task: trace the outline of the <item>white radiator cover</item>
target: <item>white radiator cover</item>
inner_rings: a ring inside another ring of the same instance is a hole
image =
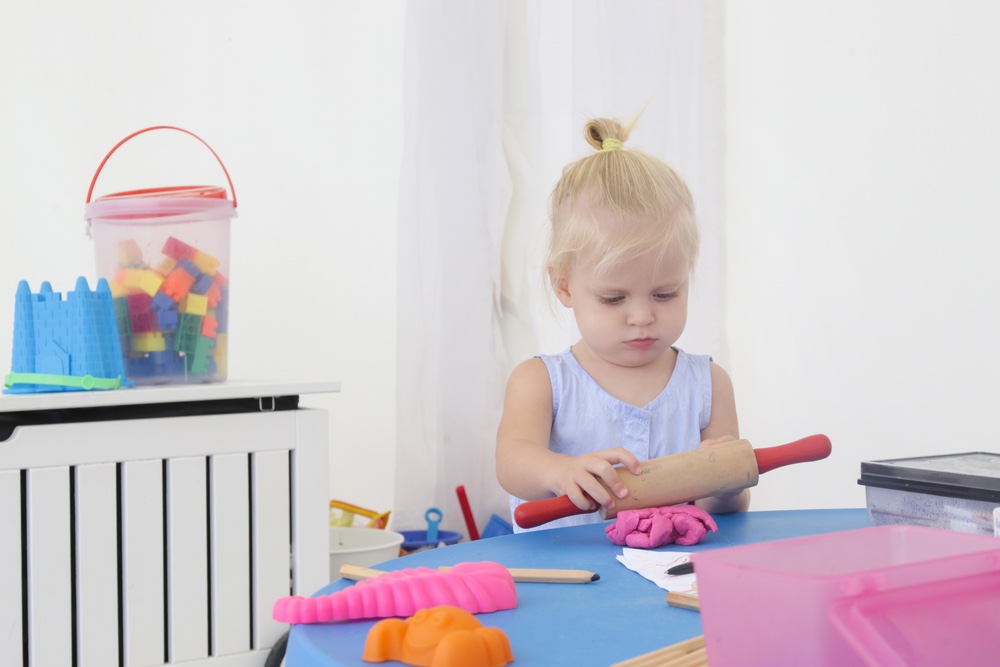
[[[291,593],[309,595],[328,582],[327,506],[328,432],[326,411],[301,409],[285,411],[19,426],[8,440],[0,442],[0,665],[16,667],[135,667],[154,665],[259,666],[287,628],[270,619],[274,600]]]

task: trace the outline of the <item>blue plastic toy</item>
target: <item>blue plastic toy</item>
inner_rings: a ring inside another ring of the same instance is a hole
[[[401,531],[404,541],[401,546],[404,551],[410,551],[427,548],[434,548],[440,545],[448,545],[457,543],[462,537],[458,532],[439,530],[439,525],[443,516],[442,512],[437,508],[431,507],[425,513],[425,519],[428,525],[426,531],[417,530],[411,531]]]
[[[126,377],[112,294],[106,279],[99,279],[96,291],[91,291],[85,277],[79,277],[74,291],[68,292],[64,301],[61,293],[53,292],[49,282],[43,282],[37,294],[32,294],[26,280],[19,281],[15,297],[14,338],[11,373],[6,376],[4,394],[113,389],[131,384]]]
[[[430,542],[437,542],[439,532],[438,527],[443,516],[441,510],[431,507],[425,513],[425,519],[428,524],[426,539]]]
[[[496,514],[492,514],[488,523],[481,535],[482,539],[493,537],[513,534],[513,527],[511,523],[503,519]]]

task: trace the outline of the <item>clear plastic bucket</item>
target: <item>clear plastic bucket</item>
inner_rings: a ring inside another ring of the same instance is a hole
[[[170,126],[153,126],[131,134],[114,146],[97,168],[88,190],[85,214],[93,240],[98,277],[107,279],[111,288],[128,379],[139,385],[221,382],[228,376],[230,229],[231,220],[236,216],[236,196],[229,174],[221,160],[206,142],[187,130]],[[227,179],[232,199],[227,198],[225,187],[203,185],[159,187],[109,194],[92,200],[95,184],[108,159],[128,140],[151,130],[175,130],[190,135],[202,143],[218,161]]]

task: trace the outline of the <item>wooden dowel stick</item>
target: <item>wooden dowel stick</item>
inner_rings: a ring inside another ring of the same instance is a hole
[[[698,595],[676,592],[669,592],[666,596],[666,601],[668,605],[685,609],[700,611],[700,600]]]
[[[704,644],[704,636],[701,635],[615,664],[611,667],[700,667],[707,666],[707,655]]]
[[[507,568],[515,582],[522,583],[590,583],[599,579],[599,575],[585,570],[534,569],[526,568]],[[358,581],[378,576],[385,571],[346,564],[341,566],[339,573],[342,578]],[[440,570],[447,570],[451,566],[440,566]]]
[[[339,573],[342,578],[357,581],[376,577],[385,572],[385,571],[347,564],[345,564],[340,567]]]
[[[645,658],[651,656],[655,656],[661,659],[683,657],[693,652],[704,648],[704,635],[701,635],[667,646],[637,657],[632,659]]]
[[[684,656],[662,659],[654,656],[650,660],[636,663],[620,663],[629,667],[708,667],[707,658],[704,648]]]
[[[660,667],[707,667],[708,663],[707,658],[707,653],[705,648],[701,648],[685,656],[673,659],[659,666]]]

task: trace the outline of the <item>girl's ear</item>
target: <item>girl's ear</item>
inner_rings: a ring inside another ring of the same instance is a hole
[[[568,308],[572,307],[572,301],[567,279],[565,278],[560,278],[553,281],[553,288],[556,295],[562,305]]]

